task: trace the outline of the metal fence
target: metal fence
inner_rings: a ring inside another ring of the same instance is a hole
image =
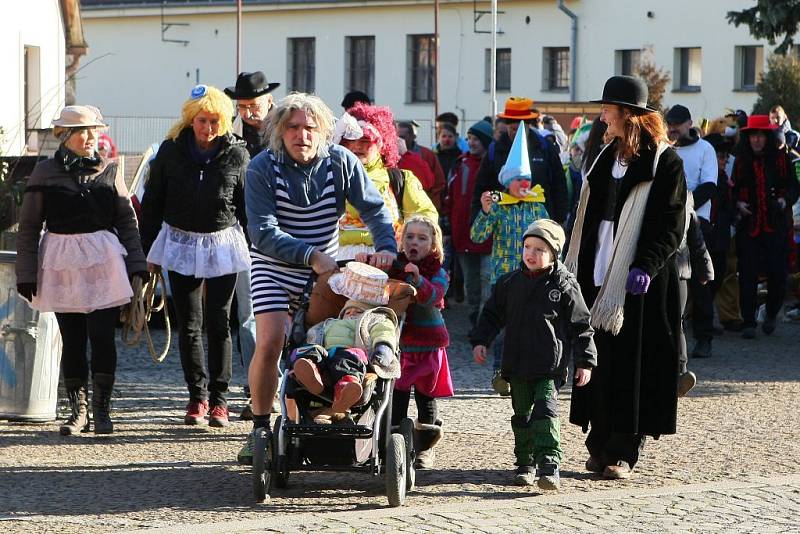
[[[108,134],[117,146],[119,152],[123,154],[140,154],[151,144],[163,141],[169,128],[177,121],[178,117],[142,117],[120,116],[104,116],[104,120],[109,125]]]
[[[120,154],[137,155],[143,153],[151,143],[159,143],[165,139],[167,131],[178,119],[177,117],[119,116],[104,116],[104,120],[109,127],[107,133],[117,146]],[[429,119],[415,119],[421,125],[418,129],[418,144],[429,147],[435,144],[433,128],[433,122]],[[465,132],[468,126],[474,122],[467,121],[463,128],[461,124],[459,129]]]

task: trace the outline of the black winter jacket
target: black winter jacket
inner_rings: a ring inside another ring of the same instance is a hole
[[[488,346],[502,329],[506,328],[505,333],[501,372],[502,376],[531,380],[542,378],[564,379],[571,354],[578,368],[594,368],[597,362],[597,353],[593,339],[594,330],[590,325],[590,313],[586,305],[575,277],[567,271],[563,264],[558,261],[551,272],[537,277],[532,277],[524,265],[500,278],[492,288],[492,292],[482,311],[476,328],[471,332],[470,339],[473,346],[480,345]]]
[[[140,231],[144,248],[147,253],[158,234],[163,222],[185,231],[204,233],[211,233],[230,227],[238,221],[243,229],[247,227],[244,202],[244,181],[249,158],[244,142],[229,133],[221,138],[222,144],[216,156],[206,165],[199,164],[191,155],[192,128],[185,128],[175,140],[168,139],[163,142],[150,166],[150,175],[141,205]]]
[[[545,197],[545,204],[549,217],[562,225],[565,221],[569,210],[568,201],[568,194],[564,171],[559,155],[559,150],[552,136],[543,137],[538,133],[528,130],[528,148],[533,184],[541,184],[544,189]],[[513,141],[505,133],[500,140],[492,143],[483,158],[477,174],[471,207],[472,217],[481,209],[480,198],[483,192],[502,189],[498,180],[499,173],[508,157]]]

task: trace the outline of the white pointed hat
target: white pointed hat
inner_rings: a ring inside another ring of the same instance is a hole
[[[507,188],[514,179],[531,179],[531,175],[530,160],[528,155],[527,136],[527,127],[523,121],[521,121],[506,162],[501,169],[498,177],[500,184]]]

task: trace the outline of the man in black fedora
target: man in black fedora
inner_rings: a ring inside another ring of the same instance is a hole
[[[233,123],[233,133],[244,139],[247,144],[247,149],[252,158],[265,148],[263,127],[267,114],[273,105],[272,93],[281,83],[269,82],[262,71],[254,72],[243,72],[239,74],[235,86],[227,88],[223,90],[231,99],[236,100],[238,114]]]
[[[267,134],[262,130],[268,113],[273,106],[273,97],[271,92],[281,85],[269,82],[262,71],[240,73],[234,87],[227,87],[224,91],[231,99],[236,100],[238,113],[233,122],[233,133],[245,140],[247,149],[252,159],[266,147]],[[250,270],[239,273],[235,291],[239,328],[238,333],[239,347],[246,378],[255,348],[255,319],[253,311]],[[249,385],[245,384],[245,393],[249,401],[239,416],[246,420],[252,419],[252,411],[250,403]]]

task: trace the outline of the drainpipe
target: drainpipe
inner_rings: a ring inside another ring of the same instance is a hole
[[[576,102],[577,68],[577,35],[578,29],[577,22],[578,18],[576,14],[564,5],[564,0],[558,0],[558,9],[565,13],[569,17],[571,18],[571,49],[572,55],[571,59],[570,86],[570,97],[572,102]]]

